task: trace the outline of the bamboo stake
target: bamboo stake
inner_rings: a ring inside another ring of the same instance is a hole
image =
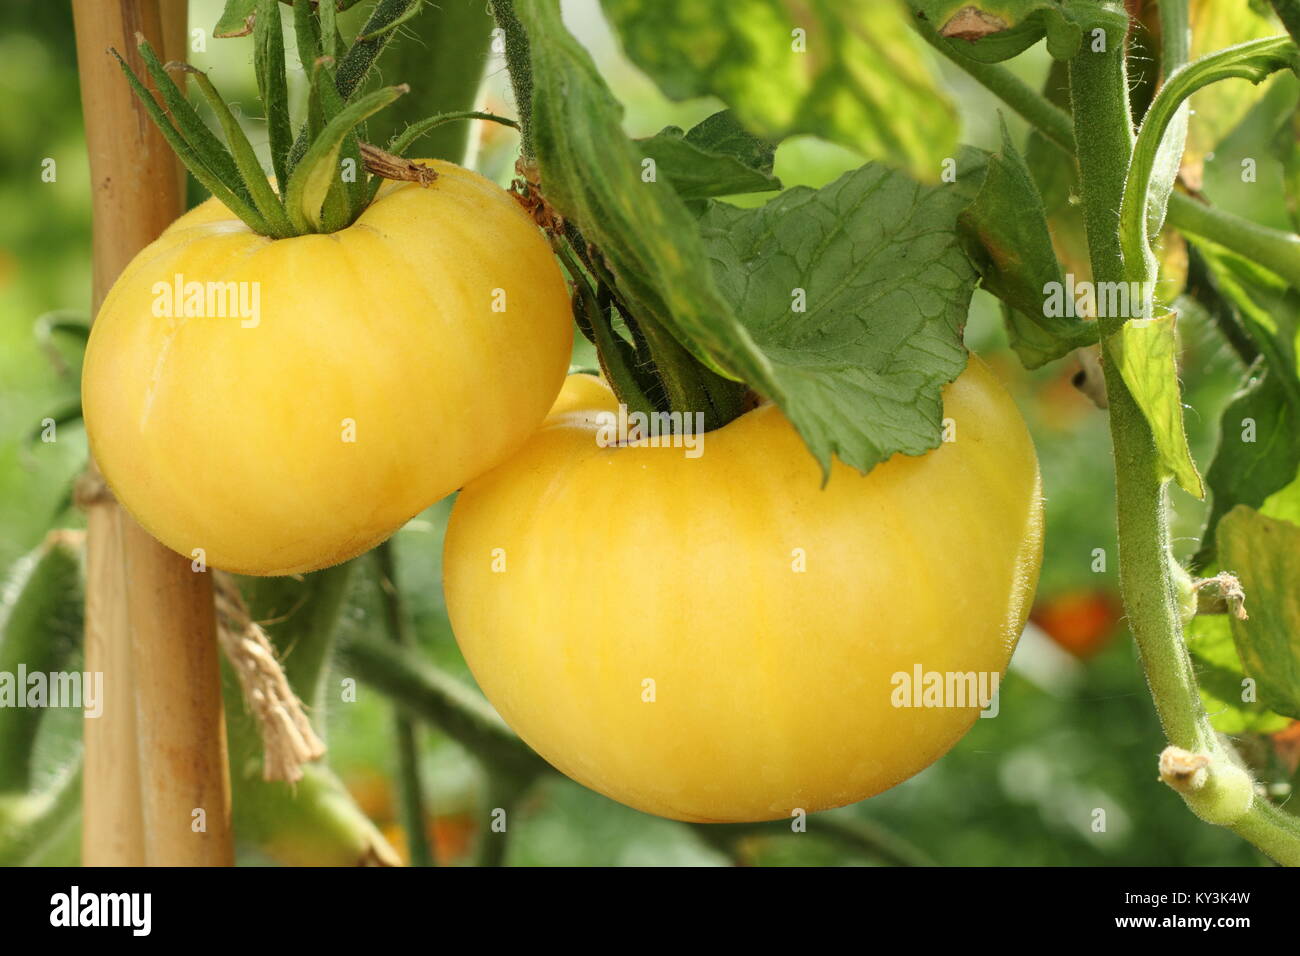
[[[86,722],[83,860],[87,865],[229,865],[233,859],[230,825],[230,792],[210,575],[192,572],[189,561],[154,542],[91,478],[88,524],[87,670],[104,671],[105,703],[103,716]],[[113,280],[139,250],[156,237],[184,208],[183,178],[177,161],[136,101],[107,48],[116,47],[141,72],[134,36],[139,31],[169,58],[184,58],[185,0],[72,0],[91,176],[94,218],[94,307],[97,311]],[[200,830],[195,811],[203,811]]]

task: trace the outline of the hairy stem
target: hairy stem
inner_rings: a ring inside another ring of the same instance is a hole
[[[409,858],[411,866],[432,866],[437,864],[425,831],[427,803],[419,768],[417,728],[413,719],[400,709],[395,716],[395,729],[398,748],[400,813],[407,840]],[[385,623],[390,639],[399,646],[410,648],[413,643],[398,588],[392,544],[390,540],[382,543],[375,550],[380,577],[380,588],[383,595]]]
[[[1182,641],[1178,603],[1170,566],[1166,487],[1151,429],[1124,381],[1109,343],[1103,354],[1116,468],[1120,581],[1129,623],[1139,648],[1156,707],[1168,740],[1185,749],[1197,752],[1213,744],[1214,737],[1200,703],[1190,658]],[[1094,277],[1097,282],[1123,282],[1129,279],[1122,254],[1118,213],[1135,140],[1128,105],[1123,35],[1112,37],[1104,54],[1085,49],[1070,62],[1070,81],[1076,140],[1090,144],[1079,156],[1085,222]],[[1104,342],[1118,332],[1125,321],[1123,315],[1099,318]]]
[[[1100,318],[1111,430],[1115,457],[1120,581],[1129,625],[1136,641],[1159,718],[1171,745],[1161,758],[1161,775],[1202,819],[1231,829],[1280,862],[1300,861],[1300,827],[1252,792],[1252,780],[1234,761],[1215,733],[1201,703],[1195,673],[1183,639],[1178,587],[1173,575],[1168,520],[1167,481],[1160,466],[1153,433],[1117,368],[1113,343],[1125,320],[1121,317]],[[1081,52],[1070,63],[1071,96],[1076,140],[1089,146],[1078,155],[1088,238],[1095,280],[1101,282],[1128,282],[1147,268],[1141,257],[1126,264],[1117,213],[1126,188],[1134,141],[1128,102],[1123,32],[1117,30],[1104,53]],[[1144,217],[1129,227],[1145,233]]]
[[[1184,102],[1196,91],[1221,79],[1239,77],[1257,82],[1290,64],[1294,46],[1289,37],[1275,37],[1239,45],[1202,58],[1194,63],[1174,70],[1151,105],[1134,146],[1120,210],[1120,237],[1130,280],[1145,282],[1154,276],[1156,265],[1147,230],[1148,194],[1152,191],[1153,175],[1166,133],[1184,111]]]
[[[521,148],[525,161],[530,164],[536,160],[531,126],[532,96],[533,85],[528,37],[514,10],[513,0],[490,0],[489,7],[503,36],[506,63],[515,97],[521,132]]]

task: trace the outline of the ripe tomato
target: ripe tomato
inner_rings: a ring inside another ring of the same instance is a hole
[[[1057,595],[1032,611],[1031,617],[1057,644],[1080,659],[1088,659],[1104,649],[1113,635],[1122,614],[1122,606],[1116,598],[1108,592],[1097,590],[1079,590]]]
[[[518,454],[464,488],[450,516],[444,555],[445,599],[457,639],[483,691],[521,737],[564,773],[605,795],[647,812],[688,821],[757,821],[849,804],[894,786],[939,758],[972,726],[976,707],[897,707],[898,674],[1002,674],[1025,621],[1041,561],[1041,496],[1037,461],[1028,432],[1011,399],[979,358],[944,393],[945,415],[956,422],[956,440],[920,457],[895,456],[865,476],[837,462],[824,489],[819,468],[782,412],[769,403],[706,435],[701,456],[688,459],[681,447],[598,447],[596,413],[616,408],[610,391],[591,377],[571,376],[549,420]]]
[[[128,266],[103,303],[87,347],[82,390],[85,421],[95,458],[119,501],[160,541],[184,555],[200,549],[211,567],[259,575],[301,573],[340,562],[373,547],[418,512],[508,456],[538,427],[562,384],[572,345],[571,307],[565,283],[544,237],[506,192],[476,174],[448,163],[429,161],[440,176],[430,187],[390,182],[353,225],[336,233],[274,240],[253,233],[213,199],[180,218]]]

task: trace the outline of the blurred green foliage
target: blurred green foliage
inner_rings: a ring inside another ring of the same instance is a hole
[[[1114,619],[1103,622],[1097,654],[1076,659],[1038,631],[1028,635],[1002,691],[1000,716],[978,723],[947,757],[912,780],[843,813],[882,825],[948,865],[1252,864],[1263,859],[1237,837],[1198,822],[1171,791],[1155,783],[1155,760],[1163,739],[1131,644]],[[60,504],[87,451],[78,425],[59,426],[56,442],[31,441],[42,420],[75,400],[78,388],[77,349],[36,336],[37,318],[54,309],[86,314],[90,291],[90,203],[69,4],[44,0],[7,0],[0,13],[0,144],[0,483],[0,573],[36,544],[51,525],[77,526],[82,516]],[[1026,374],[1009,351],[995,302],[980,292],[973,307],[966,339],[1008,380],[1038,444],[1047,496],[1047,538],[1039,604],[1080,591],[1115,599],[1113,489],[1106,419],[1069,381],[1077,366],[1069,360]],[[728,858],[690,828],[623,808],[556,775],[538,786],[514,812],[509,862],[516,864],[725,864]],[[363,684],[354,703],[342,700],[344,672],[334,667],[324,685],[330,761],[371,817],[396,840],[396,760],[390,705]],[[422,737],[421,769],[431,796],[431,830],[446,861],[468,863],[492,808],[487,782],[474,759],[429,729]],[[399,581],[422,653],[471,684],[446,620],[440,585],[441,536],[451,503],[443,502],[412,521],[395,539]],[[626,131],[644,137],[670,124],[688,128],[721,106],[710,99],[671,104],[620,55],[593,0],[566,4],[567,18],[627,107]],[[1202,467],[1211,458],[1217,414],[1241,375],[1235,359],[1193,312],[1184,324],[1186,404],[1193,453]],[[249,39],[211,40],[219,0],[194,0],[190,22],[209,31],[206,48],[191,55],[231,100],[255,104]],[[786,185],[821,185],[862,161],[844,149],[802,136],[780,146],[775,171]],[[872,860],[831,843],[793,836],[740,842],[739,860],[754,864],[864,864]],[[1236,211],[1279,225],[1281,178],[1262,157],[1260,183],[1248,189],[1210,164],[1206,187]],[[964,141],[997,149],[997,103],[965,77],[943,67],[942,77],[965,117]],[[382,605],[371,558],[361,558],[363,573],[352,575],[339,637],[383,631]],[[510,179],[517,142],[514,132],[487,125],[470,131],[471,164],[501,182]],[[486,75],[475,107],[513,115],[501,57],[489,53],[471,68]],[[38,758],[47,777],[67,755],[79,722],[52,720]],[[1203,506],[1174,491],[1179,554],[1191,552],[1203,517]],[[1271,156],[1248,116],[1224,153],[1228,173],[1236,155]],[[1049,65],[1041,45],[1008,65],[1039,85]],[[421,82],[419,55],[385,62],[385,81]],[[263,150],[266,136],[250,106],[248,131]],[[1022,150],[1027,131],[1017,117],[1006,118]],[[56,163],[57,180],[42,182],[42,162]],[[1106,553],[1105,571],[1095,571],[1095,548]],[[1105,813],[1104,833],[1092,828],[1099,810]]]

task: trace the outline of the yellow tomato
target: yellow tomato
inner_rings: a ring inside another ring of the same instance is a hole
[[[989,691],[1005,669],[1024,623],[1041,561],[1041,493],[1033,444],[1012,400],[981,361],[973,356],[967,369],[943,394],[954,440],[920,457],[895,456],[864,476],[837,461],[825,488],[819,468],[788,421],[769,403],[706,435],[698,458],[664,443],[600,447],[600,414],[617,407],[608,389],[589,377],[571,376],[549,420],[518,454],[464,488],[452,511],[443,557],[446,600],[456,637],[482,690],[520,736],[562,772],[595,790],[648,813],[689,821],[754,821],[845,805],[878,793],[913,775],[945,753],[973,724],[981,706],[914,706],[962,701],[920,693],[938,675],[971,675]]]
[[[212,567],[259,575],[305,572],[340,562],[373,547],[418,512],[510,455],[537,428],[562,385],[573,339],[567,287],[542,234],[506,192],[478,175],[448,163],[429,161],[440,176],[431,186],[389,183],[353,225],[336,233],[274,240],[255,234],[213,199],[182,217],[128,266],[104,302],[87,345],[82,391],[85,420],[94,456],[118,499],[157,539],[182,554],[203,556]]]

